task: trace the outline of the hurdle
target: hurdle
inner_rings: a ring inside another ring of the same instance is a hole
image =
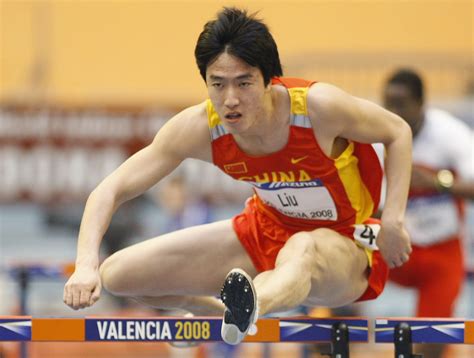
[[[49,264],[37,262],[15,262],[5,266],[5,265],[0,266],[0,270],[7,272],[10,277],[18,283],[19,309],[20,310],[19,314],[25,317],[28,313],[28,298],[31,282],[38,279],[53,280],[59,280],[70,276],[74,271],[74,263],[53,264]],[[28,358],[28,353],[26,343],[22,341],[20,344],[20,358]]]
[[[395,358],[413,358],[422,356],[414,353],[412,344],[417,343],[465,344],[474,344],[474,321],[468,321],[460,319],[430,319],[422,318],[418,319],[412,318],[377,318],[375,321],[375,343],[393,343],[395,347]]]
[[[28,316],[0,317],[0,341],[35,342],[117,342],[132,341],[155,342],[182,342],[186,341],[213,342],[221,341],[221,318],[199,317],[188,318],[164,317],[136,318],[93,317],[79,318],[35,318]],[[331,342],[333,347],[330,356],[334,358],[349,358],[349,342],[368,342],[368,320],[357,318],[337,318],[319,319],[304,317],[292,317],[290,318],[278,318],[260,319],[257,323],[258,333],[254,336],[247,336],[243,342],[275,343],[280,342]]]
[[[28,308],[27,303],[27,299],[30,285],[33,280],[41,279],[54,280],[62,279],[70,276],[74,271],[74,263],[56,264],[34,263],[24,263],[18,262],[9,265],[6,267],[0,267],[2,270],[7,272],[10,277],[18,283],[18,287],[20,306],[20,315],[27,315]]]
[[[101,317],[71,318],[36,318],[29,316],[0,316],[0,341],[29,342],[121,342],[130,341],[153,342],[184,342],[188,341],[209,342],[221,341],[221,319],[213,317],[162,317],[136,318]],[[286,342],[301,343],[330,342],[333,350],[328,354],[333,358],[350,358],[349,343],[358,342],[369,343],[369,321],[365,318],[329,318],[289,317],[260,319],[257,323],[258,331],[255,336],[246,336],[244,343],[271,343]],[[474,321],[456,319],[376,318],[374,323],[375,343],[394,343],[396,358],[413,358],[422,356],[413,353],[412,343],[474,344]]]

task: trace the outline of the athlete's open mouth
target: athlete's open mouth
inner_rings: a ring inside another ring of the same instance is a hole
[[[237,112],[226,113],[225,117],[230,123],[238,121],[242,116],[242,114],[238,112]]]

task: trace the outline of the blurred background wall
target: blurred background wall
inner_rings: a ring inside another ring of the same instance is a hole
[[[206,98],[206,89],[195,64],[193,53],[196,40],[204,24],[224,5],[237,5],[256,13],[268,23],[278,44],[285,73],[335,84],[355,95],[379,102],[383,82],[390,71],[399,66],[409,66],[420,70],[425,79],[428,100],[448,109],[472,125],[472,98],[474,87],[472,48],[473,24],[473,1],[238,1],[82,0],[0,0],[0,167],[4,173],[0,182],[0,201],[11,202],[20,199],[48,201],[62,199],[83,200],[89,191],[108,173],[127,157],[150,141],[162,123],[179,110]],[[202,188],[208,181],[197,184]]]
[[[39,100],[62,105],[154,105],[182,107],[204,99],[205,89],[194,62],[193,53],[196,39],[204,24],[224,5],[242,6],[253,12],[257,11],[270,27],[278,44],[285,72],[294,76],[304,76],[335,83],[359,95],[377,98],[380,85],[386,71],[399,64],[408,64],[424,69],[432,97],[455,97],[463,95],[473,87],[472,68],[472,1],[423,1],[252,1],[183,1],[139,0],[51,1],[1,0],[1,50],[0,63],[2,72],[0,94],[2,102],[21,101],[34,102]]]

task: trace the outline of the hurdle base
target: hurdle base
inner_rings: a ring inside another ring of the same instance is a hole
[[[395,327],[394,334],[395,358],[421,358],[424,356],[421,354],[414,354],[413,351],[412,337],[411,328],[409,324],[405,322],[400,322]]]

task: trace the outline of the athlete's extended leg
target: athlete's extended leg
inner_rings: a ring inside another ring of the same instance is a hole
[[[114,295],[133,297],[137,300],[158,308],[180,308],[199,315],[204,314],[222,314],[223,305],[212,297],[218,295],[224,278],[230,269],[237,266],[243,268],[253,275],[257,274],[254,267],[233,231],[231,220],[224,220],[216,223],[189,228],[148,240],[119,251],[104,261],[100,269],[103,286]]]
[[[160,297],[144,296],[138,296],[132,298],[136,300],[136,301],[155,308],[173,310],[178,309],[190,312],[196,316],[220,316],[224,310],[224,305],[220,300],[214,297],[202,296],[164,296]]]

